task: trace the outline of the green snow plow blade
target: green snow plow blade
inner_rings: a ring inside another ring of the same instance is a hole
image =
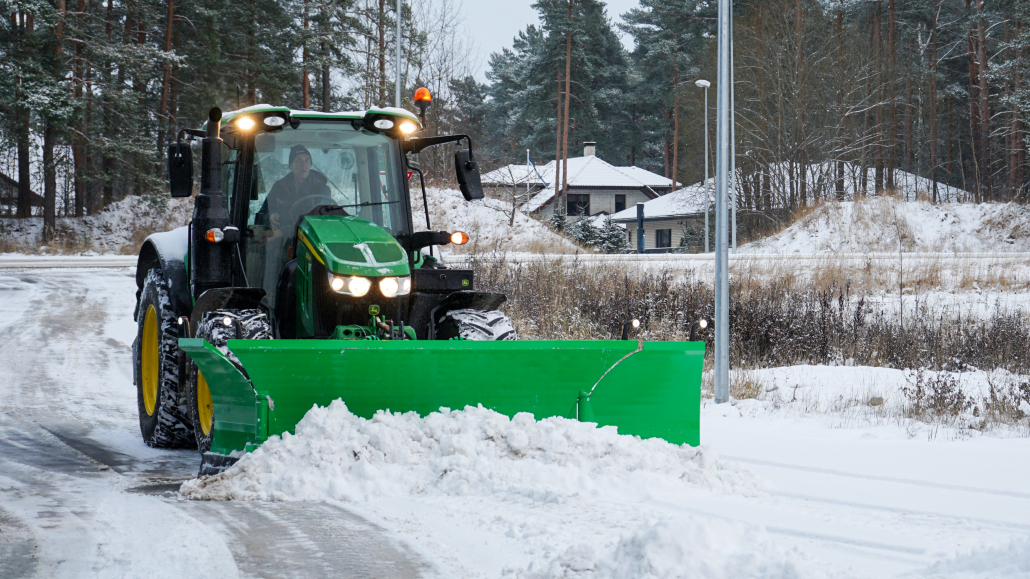
[[[414,411],[423,416],[444,407],[458,409],[477,404],[509,416],[528,411],[538,419],[559,416],[619,427],[619,433],[664,439],[675,444],[699,445],[700,386],[704,353],[704,342],[646,342],[628,341],[372,341],[321,340],[229,340],[227,346],[246,371],[246,376],[224,355],[203,339],[180,339],[180,345],[198,365],[212,394],[214,421],[211,451],[205,454],[201,474],[218,472],[234,462],[241,452],[253,450],[270,436],[292,431],[312,405],[324,406],[340,398],[354,414],[369,419],[379,410],[398,412]]]

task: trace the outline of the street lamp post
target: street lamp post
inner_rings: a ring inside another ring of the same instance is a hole
[[[397,0],[396,5],[397,17],[396,28],[396,35],[395,90],[395,107],[401,108],[401,96],[402,92],[401,81],[401,53],[402,31],[402,0]]]
[[[704,144],[704,151],[705,179],[704,184],[705,206],[705,253],[709,252],[710,235],[709,230],[710,199],[708,187],[709,187],[709,151],[708,104],[708,89],[711,84],[708,80],[700,79],[695,82],[696,87],[704,89],[705,100],[704,109],[704,131],[705,135]]]
[[[729,211],[728,202],[730,171],[732,159],[731,128],[731,101],[732,81],[730,61],[731,37],[732,0],[718,0],[718,68],[717,91],[716,200],[715,303],[714,384],[715,403],[724,403],[729,401],[728,310],[729,293],[728,287]]]

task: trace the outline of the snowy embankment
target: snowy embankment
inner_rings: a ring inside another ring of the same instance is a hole
[[[152,232],[168,230],[188,224],[191,218],[193,206],[192,199],[161,199],[163,203],[151,203],[139,196],[131,196],[112,204],[99,214],[80,218],[61,218],[57,220],[55,241],[48,246],[39,244],[43,227],[42,217],[24,219],[0,218],[0,252],[59,254],[73,253],[87,255],[110,254],[135,254],[140,243]]]
[[[466,201],[458,190],[451,189],[427,188],[427,198],[430,210],[430,224],[433,230],[464,231],[470,235],[470,241],[464,247],[447,246],[445,252],[450,253],[546,253],[563,254],[583,252],[581,248],[553,231],[543,223],[532,218],[502,200],[490,198],[472,202]],[[418,230],[425,230],[425,216],[420,190],[413,186],[411,194],[414,228]]]
[[[936,205],[925,201],[903,201],[887,195],[850,202],[825,202],[778,234],[740,247],[739,253],[776,254],[889,253],[908,252],[931,253],[938,252],[1030,252],[1030,210],[1014,203],[996,204],[945,203]]]
[[[192,215],[193,199],[166,199],[164,207],[152,205],[141,197],[132,196],[111,205],[99,214],[80,219],[58,218],[56,241],[48,247],[39,245],[43,225],[42,218],[17,219],[0,217],[0,253],[72,253],[89,255],[106,254],[134,254],[140,244],[150,233],[168,230],[188,224]],[[577,253],[583,250],[542,223],[517,210],[512,220],[512,206],[500,200],[490,198],[467,203],[458,190],[429,188],[427,192],[432,230],[464,231],[470,235],[470,243],[460,248],[452,246],[446,248],[446,253]],[[420,189],[412,187],[413,222],[416,231],[425,230],[425,216]]]

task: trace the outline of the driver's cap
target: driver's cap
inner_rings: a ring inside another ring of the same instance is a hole
[[[292,166],[292,164],[297,155],[302,155],[300,154],[307,155],[311,160],[311,155],[307,148],[304,145],[298,144],[292,147],[289,156],[288,166]]]

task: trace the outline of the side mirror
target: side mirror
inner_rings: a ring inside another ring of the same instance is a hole
[[[257,152],[262,153],[274,153],[276,149],[276,142],[275,135],[266,133],[260,133],[255,136],[255,147]]]
[[[483,199],[484,195],[478,165],[472,157],[469,149],[461,149],[455,152],[455,164],[456,174],[460,189],[465,199],[468,201]]]
[[[171,143],[168,149],[168,169],[171,197],[176,198],[183,198],[192,196],[193,184],[193,171],[192,152],[188,143]]]

